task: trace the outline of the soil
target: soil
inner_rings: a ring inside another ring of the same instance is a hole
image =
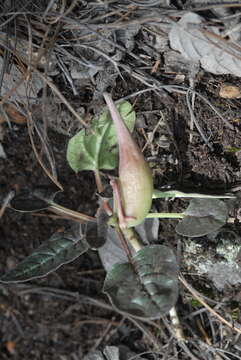
[[[48,359],[71,358],[69,354],[76,354],[81,359],[84,354],[101,342],[101,348],[106,345],[121,344],[130,346],[132,351],[140,352],[140,343],[142,335],[138,329],[127,329],[127,333],[132,332],[132,339],[138,338],[130,344],[127,336],[120,335],[123,330],[116,325],[120,318],[117,314],[81,302],[79,295],[106,300],[101,291],[105,274],[96,252],[91,251],[44,278],[26,284],[10,285],[1,285],[1,359],[7,359],[11,357],[31,359]],[[162,105],[174,130],[174,138],[177,145],[178,153],[174,150],[169,152],[178,162],[178,166],[162,161],[162,150],[155,162],[155,171],[160,174],[155,178],[156,186],[172,185],[172,188],[200,192],[226,192],[239,182],[238,174],[240,169],[234,156],[223,151],[225,146],[238,147],[239,143],[235,132],[227,130],[219,120],[213,118],[211,130],[217,146],[211,152],[196,134],[191,145],[188,141],[188,133],[184,120],[186,113],[186,108],[181,98],[176,98],[177,107],[169,112],[163,103]],[[31,214],[19,213],[7,208],[1,222],[0,233],[0,269],[2,273],[12,268],[59,229],[68,226],[68,221],[51,219],[47,216],[42,217]],[[13,189],[32,189],[37,185],[46,185],[50,183],[36,159],[30,143],[26,126],[13,124],[11,129],[3,123],[4,138],[3,145],[8,159],[0,159],[2,195]],[[72,209],[76,209],[94,216],[96,207],[96,188],[94,178],[91,172],[75,174],[68,165],[65,157],[68,138],[53,131],[49,131],[49,140],[54,151],[60,181],[65,191],[58,198],[60,203]],[[176,247],[177,236],[173,235],[175,222],[166,220],[161,223],[160,242]],[[165,211],[181,211],[182,202],[177,200],[167,206],[160,201],[156,201],[156,206]],[[148,107],[140,107],[146,103],[154,102],[150,107],[155,108],[157,100],[149,95],[145,95],[138,102],[139,111],[147,111]],[[205,127],[210,118],[209,112],[200,107],[201,126]],[[147,118],[146,122],[148,130],[153,127],[154,118],[149,126]],[[9,351],[10,341],[14,344],[13,350]],[[235,230],[240,234],[240,225],[236,225]],[[110,327],[107,335],[102,338],[103,334]],[[139,142],[143,143],[143,138],[139,136]],[[143,345],[143,350],[151,344]],[[238,116],[235,110],[232,117]],[[226,295],[230,297],[229,290]]]
[[[106,345],[125,346],[135,354],[148,351],[154,353],[143,355],[147,359],[161,359],[159,352],[165,352],[172,345],[170,332],[162,325],[164,334],[159,334],[153,324],[143,324],[145,330],[151,332],[161,347],[157,348],[140,327],[113,310],[102,290],[105,274],[97,252],[89,251],[77,259],[45,277],[20,284],[8,285],[0,284],[0,359],[65,359],[82,359],[91,351],[104,349]],[[231,192],[239,196],[241,180],[241,161],[238,150],[240,146],[241,116],[239,99],[225,99],[218,96],[218,89],[223,82],[232,84],[241,88],[241,79],[230,76],[217,76],[202,72],[194,88],[217,108],[234,128],[230,129],[199,97],[195,101],[195,115],[208,140],[208,145],[196,130],[190,133],[189,122],[190,116],[184,95],[177,92],[163,92],[161,97],[149,91],[131,99],[138,117],[135,137],[142,148],[160,119],[160,111],[164,120],[162,126],[156,130],[152,142],[145,148],[145,157],[151,163],[156,189],[177,189],[183,191],[216,194]],[[0,274],[10,270],[53,234],[68,227],[70,221],[52,218],[47,212],[35,213],[19,213],[8,207],[0,221]],[[0,124],[1,142],[7,158],[0,158],[0,199],[2,204],[8,192],[33,189],[38,185],[52,184],[35,157],[28,133],[27,125],[11,122],[11,127],[5,122]],[[57,202],[69,208],[94,216],[97,208],[96,184],[93,174],[89,170],[75,174],[66,162],[66,149],[69,137],[50,124],[48,130],[48,140],[55,157],[58,179],[65,191],[57,195]],[[240,336],[235,337],[229,327],[221,339],[220,323],[205,311],[196,324],[189,315],[200,308],[181,285],[177,308],[186,336],[190,341],[192,353],[204,352],[202,359],[209,359],[208,347],[219,348],[231,353],[227,359],[241,358]],[[239,305],[240,297],[240,286],[229,286],[220,292],[206,276],[196,277],[182,261],[182,243],[186,241],[175,233],[176,220],[163,220],[160,226],[159,243],[171,246],[179,258],[181,270],[190,282],[200,293],[213,299],[224,316],[229,313],[229,321],[241,321]],[[74,96],[68,91],[57,75],[53,80],[76,108],[84,108],[88,122],[104,103],[101,97],[95,100],[92,82],[85,86],[86,95]],[[147,88],[128,74],[124,74],[109,86],[115,100]],[[182,200],[168,201],[154,200],[157,210],[167,212],[181,212],[188,202]],[[176,342],[171,353],[175,359],[189,359],[188,351]],[[236,220],[231,229],[240,240],[241,223]],[[207,250],[210,241],[206,238],[199,240]],[[37,149],[41,150],[36,136]],[[235,217],[239,207],[231,215]],[[217,343],[208,341],[215,338]],[[170,320],[164,319],[164,324]],[[92,299],[100,301],[95,303]]]

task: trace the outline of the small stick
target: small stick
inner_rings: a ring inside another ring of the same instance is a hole
[[[187,215],[184,213],[150,213],[145,217],[148,218],[170,218],[181,219],[185,217]]]
[[[125,237],[129,242],[136,252],[137,252],[143,248],[144,247],[140,240],[132,228],[123,228],[122,231]]]
[[[101,193],[105,190],[104,189],[101,179],[100,173],[98,169],[97,169],[95,170],[94,171],[95,179],[97,188],[99,193]]]
[[[74,219],[85,221],[97,222],[95,221],[97,220],[93,217],[82,213],[76,212],[78,211],[71,210],[60,205],[53,203],[52,202],[50,206],[48,209],[53,212],[59,214],[63,214],[68,216]]]
[[[176,338],[179,341],[185,341],[186,339],[184,335],[182,327],[176,310],[175,305],[169,312],[170,319],[172,323],[174,330]]]
[[[14,196],[15,195],[15,191],[13,190],[9,192],[5,198],[4,197],[3,203],[0,209],[0,218],[2,217],[9,203]]]
[[[184,277],[180,276],[179,275],[179,279],[181,282],[196,299],[213,315],[219,319],[220,321],[231,329],[241,334],[241,328],[239,328],[235,326],[231,323],[229,322],[219,314],[204,301],[197,293],[187,282]]]

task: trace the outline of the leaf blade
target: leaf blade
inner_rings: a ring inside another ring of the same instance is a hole
[[[8,272],[0,277],[0,282],[5,283],[15,283],[28,281],[37,278],[42,277],[56,270],[61,266],[72,261],[83,253],[88,250],[88,245],[83,237],[78,237],[72,232],[65,232],[61,233],[54,233],[49,240],[44,243],[30,255],[17,265],[16,268]]]
[[[212,232],[216,231],[220,228],[226,223],[228,216],[228,208],[226,204],[222,201],[217,199],[192,199],[188,207],[185,212],[186,216],[180,221],[176,227],[176,232],[181,235],[191,237],[195,237],[204,236]]]
[[[118,156],[118,151],[115,146],[117,143],[117,139],[114,126],[108,111],[106,109],[98,119],[94,119],[90,130],[91,134],[87,135],[83,129],[70,139],[68,144],[66,157],[71,168],[76,172],[84,170],[97,170],[101,169],[112,170],[117,166]],[[128,102],[125,101],[117,106],[120,113],[130,131],[133,131],[135,120],[135,113],[132,109],[132,105]]]
[[[131,263],[116,264],[107,274],[105,281],[103,290],[109,297],[113,305],[121,311],[126,312],[136,317],[146,318],[150,318],[154,319],[159,317],[171,309],[177,300],[178,292],[178,283],[177,278],[178,268],[174,253],[168,248],[161,245],[152,245],[142,249],[133,257],[134,267]]]

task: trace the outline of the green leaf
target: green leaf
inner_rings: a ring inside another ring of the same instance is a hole
[[[240,152],[241,150],[241,148],[228,146],[225,146],[224,149],[225,152],[233,153]]]
[[[72,232],[58,232],[53,234],[50,239],[43,244],[29,256],[16,266],[16,268],[8,272],[0,278],[0,282],[9,283],[14,283],[27,281],[44,276],[54,271],[62,265],[72,261],[88,250],[88,245],[86,242],[84,237],[77,236]]]
[[[226,222],[228,218],[228,213],[229,211],[227,205],[223,201],[215,199],[192,199],[189,205],[185,212],[184,212],[186,216],[180,221],[176,227],[176,232],[181,235],[191,237],[197,237],[206,235],[209,233],[216,231],[223,226]]]
[[[116,131],[108,110],[105,110],[99,118],[92,121],[92,124],[88,134],[83,129],[70,139],[67,150],[67,160],[71,168],[76,172],[83,170],[95,170],[104,169],[109,170],[113,169],[117,166],[118,156],[118,151],[116,146],[117,142]],[[133,130],[135,121],[135,113],[132,109],[132,105],[128,102],[124,102],[116,106],[118,109],[125,123],[131,132]]]
[[[133,258],[133,264],[130,263],[116,264],[107,274],[104,285],[104,291],[109,296],[112,303],[119,311],[126,312],[136,317],[149,318],[155,319],[166,313],[173,307],[176,302],[178,294],[178,279],[177,281],[178,269],[176,259],[171,249],[160,245],[152,245],[141,249]]]

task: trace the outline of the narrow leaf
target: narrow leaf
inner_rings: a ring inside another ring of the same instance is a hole
[[[107,274],[104,285],[104,291],[109,297],[114,306],[123,312],[127,312],[133,316],[145,318],[158,318],[170,310],[174,305],[177,299],[178,293],[178,282],[177,278],[178,270],[176,259],[171,249],[160,245],[152,245],[141,249],[133,258],[133,264],[130,263],[116,264]]]
[[[93,120],[89,135],[83,130],[82,130],[69,140],[67,151],[67,160],[71,168],[76,172],[83,170],[95,170],[104,169],[109,170],[113,169],[117,166],[118,156],[117,147],[115,147],[117,140],[115,129],[110,116],[106,109],[98,119]],[[132,109],[132,105],[128,102],[123,102],[117,106],[120,113],[129,129],[132,131],[134,127],[135,119],[135,113]]]
[[[228,218],[228,213],[229,211],[227,205],[223,201],[215,199],[192,199],[189,205],[185,212],[186,216],[180,221],[176,227],[176,232],[181,235],[191,237],[197,237],[206,235],[209,233],[216,231],[223,226],[226,222]]]
[[[235,196],[231,195],[232,194],[228,195],[224,194],[225,195],[213,195],[197,193],[187,193],[176,190],[162,191],[155,189],[154,188],[152,197],[153,199],[162,198],[196,198],[215,199],[222,199],[235,198]]]
[[[28,281],[37,278],[42,277],[54,271],[62,265],[72,261],[88,250],[88,245],[86,242],[84,237],[77,236],[72,232],[57,232],[52,235],[50,239],[43,244],[29,256],[20,263],[18,264],[16,268],[10,271],[1,277],[0,278],[0,282],[8,283],[12,283]]]

